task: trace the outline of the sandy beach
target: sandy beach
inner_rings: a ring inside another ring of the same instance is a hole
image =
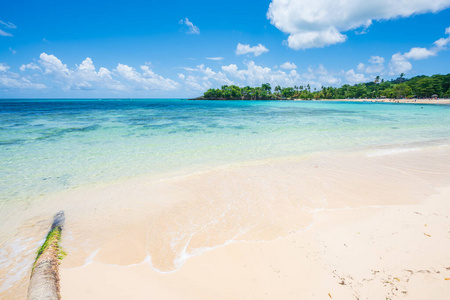
[[[180,180],[189,184],[193,193],[198,195],[195,186],[207,176],[221,191],[231,189],[250,194],[264,215],[252,215],[252,209],[244,209],[250,202],[242,206],[223,223],[218,222],[218,228],[200,230],[193,235],[185,250],[191,256],[175,270],[154,270],[168,265],[167,257],[145,257],[145,251],[138,253],[139,243],[132,246],[121,237],[107,246],[109,250],[94,257],[93,262],[81,267],[71,266],[72,260],[68,259],[62,263],[62,295],[64,299],[121,299],[125,298],[146,299],[149,295],[164,299],[430,299],[445,299],[450,292],[450,224],[449,220],[450,204],[447,200],[450,196],[450,164],[441,163],[450,159],[448,146],[416,151],[405,149],[390,153],[381,151],[331,157],[314,157],[303,161],[275,162],[214,171]],[[195,215],[188,223],[199,218],[195,213],[200,207],[185,203],[177,203],[163,219],[165,224],[175,217],[180,223]],[[234,232],[235,221],[242,227],[249,222],[255,222],[253,230],[234,237],[231,243],[225,236]],[[302,198],[304,205],[300,209],[292,200]],[[323,198],[319,206],[305,200]],[[307,184],[297,179],[307,175]],[[221,239],[229,241],[221,246]]]
[[[323,211],[316,214],[314,224],[306,231],[273,241],[265,242],[243,242],[231,244],[192,258],[177,272],[166,274],[156,272],[146,263],[125,267],[93,263],[81,268],[62,268],[62,299],[147,299],[151,296],[162,299],[415,299],[445,299],[450,292],[449,225],[448,217],[449,207],[443,200],[450,196],[450,189],[439,191],[441,195],[432,197],[424,203],[419,205],[353,209],[336,211]]]
[[[328,99],[312,100],[308,100],[296,99],[296,101],[320,101],[343,102],[362,102],[383,103],[397,103],[420,104],[437,104],[446,105],[450,104],[450,99],[392,99],[386,98],[388,99]]]
[[[61,293],[63,299],[146,299],[150,296],[165,299],[443,299],[450,293],[450,223],[448,218],[450,211],[450,152],[448,146],[437,145],[421,148],[377,149],[354,153],[319,154],[304,158],[288,158],[228,166],[191,174],[163,179],[143,177],[72,190],[48,199],[50,204],[57,200],[75,204],[74,199],[87,198],[89,205],[66,207],[67,220],[63,245],[68,254],[61,264]],[[0,296],[6,299],[23,298],[27,284],[26,277]]]

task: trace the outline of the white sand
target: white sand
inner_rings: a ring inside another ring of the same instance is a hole
[[[329,101],[350,102],[367,102],[388,103],[399,103],[420,104],[439,104],[446,105],[450,104],[450,99],[433,99],[429,98],[425,99],[392,99],[388,98],[384,99],[378,99],[374,98],[376,99],[326,99],[312,100],[315,101]],[[296,101],[309,101],[311,100],[306,100],[296,99]]]
[[[49,205],[56,203],[65,208],[67,220],[62,243],[68,253],[61,266],[62,299],[378,299],[447,299],[450,291],[450,260],[450,146],[436,146],[425,148],[368,150],[362,153],[323,154],[301,159],[296,158],[275,160],[220,168],[189,175],[158,180],[144,177],[73,190],[46,200]],[[1,296],[8,299],[24,294],[26,278]]]

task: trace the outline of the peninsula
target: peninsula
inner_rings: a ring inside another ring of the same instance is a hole
[[[270,83],[265,83],[258,87],[241,87],[234,85],[225,85],[218,89],[208,89],[203,96],[191,100],[315,100],[323,99],[326,100],[349,99],[413,99],[427,99],[450,98],[450,75],[417,76],[409,79],[404,78],[403,72],[398,78],[387,81],[376,76],[372,82],[362,83],[353,85],[345,84],[340,87],[326,87],[322,86],[321,89],[311,88],[310,84],[291,87],[287,87],[275,86],[272,93],[272,88]]]

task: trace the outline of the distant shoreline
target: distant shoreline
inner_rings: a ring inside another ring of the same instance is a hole
[[[361,102],[384,103],[398,103],[419,104],[438,104],[449,105],[450,103],[450,99],[433,99],[429,98],[423,99],[391,99],[387,98],[385,99],[316,99],[312,100],[294,99],[294,101],[313,101],[346,102]]]
[[[348,102],[371,103],[396,103],[419,104],[431,104],[450,105],[450,99],[446,98],[442,99],[433,99],[429,98],[421,99],[396,99],[392,98],[380,99],[373,98],[375,99],[260,99],[256,100],[244,99],[202,99],[197,98],[193,99],[187,99],[190,100],[215,101],[309,101],[322,102],[320,101],[327,102]]]

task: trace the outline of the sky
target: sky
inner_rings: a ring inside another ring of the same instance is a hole
[[[128,0],[91,1],[43,0],[1,0],[0,5],[0,98],[185,98],[199,96],[209,88],[219,88],[223,85],[258,86],[267,82],[274,86],[299,86],[308,84],[316,88],[373,81],[377,75],[386,80],[398,77],[403,72],[407,78],[419,75],[450,74],[450,0],[381,0],[370,2],[363,0],[231,0],[226,1],[196,0],[148,1]]]

